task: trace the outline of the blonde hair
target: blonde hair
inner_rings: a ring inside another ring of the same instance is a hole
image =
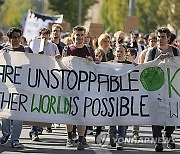
[[[71,45],[67,43],[71,42],[69,41],[72,41],[73,44],[73,40],[72,37],[65,37],[63,42],[67,45]]]
[[[102,47],[102,41],[106,39],[110,39],[109,40],[111,39],[110,35],[106,34],[108,33],[104,33],[100,35],[98,39],[98,47]]]

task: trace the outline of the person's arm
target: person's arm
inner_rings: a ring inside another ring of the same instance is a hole
[[[55,52],[55,58],[59,59],[60,57],[61,59],[61,55],[58,48],[56,44],[54,44]]]
[[[152,50],[148,50],[145,57],[144,62],[152,61]]]
[[[66,46],[65,46],[62,52],[62,57],[64,57],[68,56],[68,48],[70,47]]]
[[[140,64],[144,63],[145,57],[146,57],[147,49],[146,49],[142,51],[139,56],[138,60],[138,64]]]

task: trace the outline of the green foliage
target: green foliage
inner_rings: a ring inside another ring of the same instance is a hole
[[[159,5],[158,15],[167,22],[166,23],[166,24],[170,23],[171,26],[176,29],[180,29],[180,0],[161,0],[160,7]]]
[[[16,0],[10,1],[12,0],[6,0],[2,7],[1,8],[1,20],[3,21],[1,21],[3,25],[12,26],[20,26],[21,24],[22,15],[22,11],[27,9],[30,5],[29,3],[27,4],[23,1],[25,0]]]
[[[153,32],[159,26],[167,26],[168,23],[176,29],[180,29],[180,0],[134,0],[135,2],[135,16],[138,16],[139,18],[140,23],[139,28],[140,32],[146,33]],[[111,31],[124,30],[124,20],[127,15],[128,17],[129,7],[128,9],[128,4],[129,0],[103,0],[101,11],[101,18],[103,22]]]
[[[78,24],[78,0],[49,0],[49,11],[50,9],[51,13],[56,14],[63,14],[64,18],[64,20],[70,23],[72,27],[73,26],[74,26]],[[87,20],[87,16],[88,8],[97,2],[97,0],[82,0],[82,24]]]
[[[135,3],[135,15],[139,17],[140,24],[139,28],[140,26],[140,31],[146,33],[154,32],[154,31],[157,27],[158,26],[164,25],[165,23],[164,19],[161,19],[158,15],[158,10],[161,0],[149,0],[151,1],[143,0],[136,0]]]
[[[12,27],[13,26],[21,27],[22,19],[22,13],[24,10],[26,16],[29,9],[37,10],[40,10],[41,4],[42,2],[35,0],[5,0],[3,5],[1,7],[1,11],[0,15],[1,21],[1,25],[4,25]],[[3,0],[0,0],[0,4],[1,6],[1,1]]]
[[[101,9],[101,17],[102,21],[105,25],[106,27],[110,28],[112,32],[119,30],[124,30],[124,26],[125,16],[127,15],[128,11],[128,5],[127,0],[103,0],[102,6]]]

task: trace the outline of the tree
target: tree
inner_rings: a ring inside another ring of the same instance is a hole
[[[77,20],[78,16],[78,0],[50,0],[48,1],[49,3],[48,7],[50,11],[54,14],[63,14],[65,21],[69,22],[72,25],[70,26],[74,26],[78,24]],[[88,8],[97,2],[97,0],[82,0],[82,23],[83,23],[88,19],[87,16]]]
[[[36,0],[6,0],[5,2],[4,0],[4,4],[1,7],[1,11],[0,15],[1,19],[1,24],[4,25],[12,27],[13,26],[21,27],[22,19],[22,12],[24,11],[26,15],[28,11],[29,8],[30,10],[30,8],[36,11],[36,10],[40,10],[36,7],[41,6],[37,3],[42,3]],[[1,6],[1,1],[3,0],[0,0],[0,4]],[[34,5],[35,4],[37,5]]]
[[[149,0],[151,1],[143,0],[136,0],[135,3],[135,15],[139,17],[140,24],[140,28],[139,28],[141,32],[147,33],[154,32],[154,31],[157,27],[158,26],[164,25],[166,23],[164,19],[160,19],[162,18],[158,15],[158,11],[161,0]]]
[[[161,25],[167,26],[168,23],[172,25],[174,28],[178,29],[180,24],[180,1],[178,0],[135,0],[135,16],[139,17],[140,24],[139,29],[141,32],[146,33],[152,32],[159,26],[163,26]],[[102,20],[105,24],[105,25],[111,29],[111,31],[124,30],[124,20],[127,15],[128,17],[128,10],[129,12],[128,4],[129,0],[103,0],[101,11],[101,16]]]
[[[170,23],[170,24],[173,28],[177,30],[180,29],[180,1],[178,0],[161,0],[161,2],[159,6],[158,15],[167,22],[166,23],[166,24]]]
[[[128,5],[127,0],[103,0],[102,6],[101,9],[101,17],[102,21],[105,25],[105,27],[109,29],[113,32],[119,30],[124,30],[124,26],[125,16],[127,15],[128,11]]]

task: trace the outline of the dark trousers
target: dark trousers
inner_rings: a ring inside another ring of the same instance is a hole
[[[164,126],[152,125],[153,138],[154,138],[157,143],[160,142],[162,142],[162,129],[164,129],[164,135],[166,138],[170,138],[175,129],[175,126]]]

